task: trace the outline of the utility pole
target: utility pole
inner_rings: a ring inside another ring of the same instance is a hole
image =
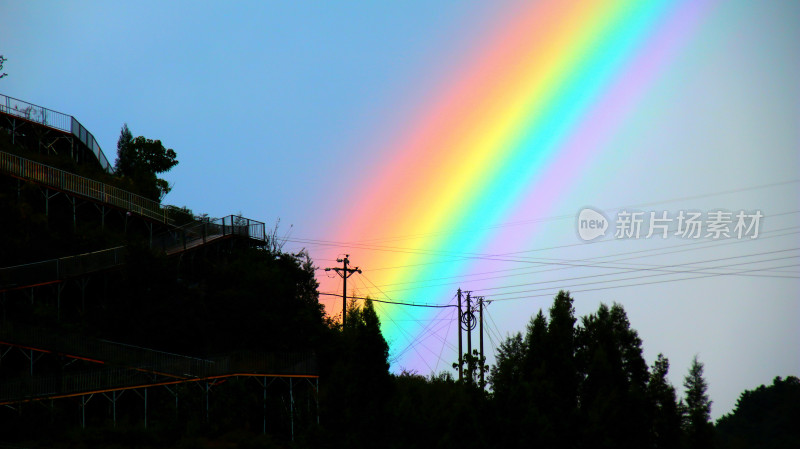
[[[483,389],[485,388],[484,363],[484,355],[483,332],[483,319],[484,297],[478,297],[479,311],[479,328],[480,362],[480,388]]]
[[[343,292],[342,296],[343,300],[342,319],[342,329],[344,330],[346,319],[347,295],[346,290],[347,278],[356,272],[360,274],[363,272],[358,267],[352,268],[348,268],[349,260],[349,254],[345,254],[345,257],[337,259],[337,262],[343,263],[343,267],[325,268],[325,272],[333,270],[343,279]]]
[[[458,297],[458,326],[459,330],[458,337],[458,369],[459,381],[462,381],[463,360],[462,337],[462,292],[460,288],[459,288],[457,293]]]
[[[466,300],[467,304],[467,308],[466,317],[468,321],[467,324],[467,351],[468,355],[467,372],[468,379],[470,383],[473,381],[473,368],[472,357],[471,334],[472,329],[474,324],[471,300],[471,292],[468,290]]]

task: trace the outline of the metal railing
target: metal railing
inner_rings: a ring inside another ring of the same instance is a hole
[[[120,246],[99,251],[0,268],[0,291],[8,290],[54,282],[116,267],[125,264],[126,247]],[[223,237],[235,235],[261,241],[266,241],[265,224],[262,222],[233,215],[220,218],[196,222],[154,237],[151,247],[162,249],[166,254],[171,254],[198,246]]]
[[[0,94],[0,112],[17,117],[49,127],[64,132],[70,133],[79,139],[84,145],[90,149],[97,159],[103,169],[108,172],[112,172],[112,167],[93,135],[72,116],[56,111],[26,102],[15,98]]]
[[[0,268],[0,290],[9,289],[39,284],[43,282],[59,281],[89,273],[115,267],[123,264],[126,251],[126,247],[116,247],[110,249],[36,262],[8,267]]]
[[[98,181],[87,178],[5,152],[0,152],[0,172],[4,172],[20,178],[37,182],[64,191],[116,206],[149,218],[168,223],[168,210],[161,207],[160,203]]]
[[[313,353],[290,352],[268,353],[245,351],[239,351],[223,357],[212,357],[218,375],[227,374],[259,374],[282,375],[306,375],[310,376],[319,374],[316,358]]]
[[[16,346],[90,360],[103,363],[93,370],[61,373],[57,375],[30,376],[14,379],[5,379],[0,382],[0,401],[14,401],[59,395],[144,386],[162,381],[191,381],[230,375],[318,376],[317,360],[313,353],[291,352],[268,353],[244,351],[206,359],[160,351],[127,344],[75,335],[58,334],[39,328],[0,328],[0,344]]]
[[[318,373],[315,357],[307,353],[289,352],[267,353],[247,351],[240,351],[225,355],[206,358],[200,358],[151,349],[138,346],[101,339],[95,339],[74,334],[55,333],[41,328],[14,328],[8,326],[0,329],[0,344],[7,344],[96,361],[114,366],[163,374],[173,377],[186,378],[203,378],[236,373],[247,374],[258,374],[311,375]]]
[[[7,327],[0,330],[0,340],[8,344],[16,345],[105,363],[122,367],[183,378],[205,377],[218,372],[215,368],[215,361],[150,349],[137,346],[100,339],[93,339],[78,335],[54,333],[40,328],[22,328],[18,329]]]
[[[20,378],[3,380],[0,384],[0,401],[11,403],[21,401],[102,390],[117,389],[152,383],[152,379],[145,373],[138,371],[121,368],[107,368],[83,372],[74,372],[57,375],[25,377]]]
[[[169,254],[195,247],[219,238],[234,235],[248,238],[263,242],[266,241],[265,223],[236,215],[230,215],[221,218],[211,219],[203,219],[175,229],[154,237],[153,242],[153,247],[159,247]]]
[[[157,376],[141,371],[123,368],[107,367],[89,371],[67,372],[55,375],[31,376],[12,379],[4,379],[0,384],[0,403],[10,403],[70,395],[75,395],[131,388],[139,388],[166,383],[177,383],[198,381],[230,376],[245,375],[318,377],[315,355],[306,353],[262,354],[253,353],[242,359],[234,356],[226,357],[230,362],[229,369],[221,369],[216,373],[198,377],[176,378]]]

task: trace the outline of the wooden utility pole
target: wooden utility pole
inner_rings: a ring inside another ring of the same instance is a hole
[[[325,268],[325,271],[329,271],[334,270],[343,280],[343,292],[342,296],[343,300],[342,319],[342,329],[344,329],[346,322],[347,295],[346,290],[347,278],[356,272],[360,274],[362,271],[358,267],[352,268],[348,268],[349,260],[349,254],[345,254],[345,257],[337,259],[337,262],[343,263],[343,267]]]
[[[458,297],[458,362],[458,369],[459,381],[462,381],[463,360],[462,337],[462,292],[460,288],[459,288],[457,293]]]
[[[480,388],[483,389],[485,388],[484,363],[484,355],[483,332],[483,319],[484,297],[478,297],[479,311],[479,334],[480,356]]]
[[[473,368],[472,357],[471,334],[472,328],[474,324],[473,320],[473,316],[471,300],[471,292],[468,291],[466,299],[467,303],[467,309],[466,313],[467,323],[467,353],[469,357],[467,365],[467,374],[469,382],[472,383],[473,379]]]

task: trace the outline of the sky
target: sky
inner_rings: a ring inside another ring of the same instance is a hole
[[[177,152],[180,163],[165,176],[174,189],[163,201],[217,217],[237,213],[278,227],[287,251],[308,250],[317,267],[321,293],[341,294],[341,279],[323,270],[345,254],[363,272],[348,279],[348,295],[415,304],[453,305],[459,288],[486,299],[485,342],[489,364],[500,341],[521,330],[539,309],[547,310],[559,288],[572,291],[578,317],[596,311],[600,303],[621,303],[641,338],[648,364],[661,352],[671,361],[670,378],[678,390],[695,354],[704,363],[715,418],[731,411],[741,391],[770,383],[775,376],[800,375],[800,229],[800,4],[793,1],[608,1],[208,2],[31,2],[0,0],[0,52],[6,59],[0,93],[75,116],[95,137],[111,161],[122,124],[127,123],[134,135],[158,139]],[[448,370],[457,357],[455,308],[427,308],[376,303],[394,371],[411,370],[425,375]],[[608,224],[605,234],[587,242],[581,237],[579,213],[589,208]],[[679,215],[700,212],[701,236],[677,235]],[[642,212],[642,234],[624,234],[626,213]],[[730,237],[709,235],[709,225],[718,210]],[[750,225],[759,213],[758,225],[738,238],[735,228],[740,211]],[[648,238],[651,214],[670,226],[665,239],[658,230]],[[341,297],[322,295],[331,316],[341,311]]]

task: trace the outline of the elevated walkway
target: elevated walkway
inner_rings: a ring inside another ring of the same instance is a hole
[[[132,389],[243,376],[317,378],[318,372],[315,356],[307,353],[268,353],[238,352],[223,356],[205,359],[176,354],[110,341],[92,339],[75,335],[56,335],[41,329],[5,330],[0,330],[0,345],[18,348],[22,350],[56,355],[97,364],[97,369],[40,376],[34,375],[0,381],[0,405],[5,405],[44,399],[53,399]],[[30,357],[33,372],[33,357]]]
[[[0,268],[0,292],[44,285],[57,283],[71,278],[93,273],[117,267],[123,265],[126,252],[126,248],[121,246],[104,250],[25,264],[8,267]]]
[[[20,179],[33,182],[48,188],[119,208],[162,223],[170,224],[168,208],[162,208],[160,203],[104,183],[71,173],[6,152],[0,152],[0,172]]]
[[[38,139],[37,146],[58,153],[59,147],[64,148],[68,147],[73,158],[79,161],[90,157],[107,172],[111,173],[113,168],[94,137],[79,121],[72,116],[5,95],[0,94],[0,127],[6,127],[10,132],[13,141],[36,135]],[[38,132],[22,131],[27,126],[38,128]],[[52,135],[42,139],[46,134],[41,131],[53,131]],[[65,141],[67,145],[60,145],[61,141]],[[81,157],[84,153],[88,157]]]
[[[160,235],[155,236],[152,243],[152,247],[161,249],[168,255],[172,255],[204,245],[223,238],[232,237],[239,237],[249,239],[261,244],[266,243],[265,223],[236,215],[231,215],[214,219],[207,219],[191,223],[174,229]]]
[[[122,266],[125,262],[126,247],[121,246],[98,251],[8,267],[0,268],[0,292],[58,283],[68,279],[90,274]],[[266,242],[265,223],[235,215],[231,215],[222,218],[206,220],[179,227],[160,235],[154,237],[151,248],[160,250],[170,256],[227,238],[237,237],[252,240],[259,244]]]

